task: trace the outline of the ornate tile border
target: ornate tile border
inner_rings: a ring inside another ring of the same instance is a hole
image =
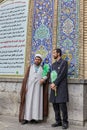
[[[52,44],[53,28],[53,21],[54,5],[54,0],[34,0],[34,11],[33,15],[34,13],[33,19],[32,34],[32,43],[31,47],[32,45],[31,50],[31,62],[32,64],[34,60],[34,56],[36,53],[40,53],[43,56],[44,62],[50,63],[51,65],[52,59]]]
[[[63,59],[64,57],[67,61],[68,60],[69,65],[69,69],[68,74],[70,78],[78,78],[79,74],[79,0],[59,0],[58,7],[58,29],[57,34],[58,32],[57,36],[58,34],[57,42],[57,46],[61,48],[63,52]]]

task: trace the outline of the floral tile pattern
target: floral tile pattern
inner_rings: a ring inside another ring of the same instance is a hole
[[[67,60],[69,65],[68,77],[69,76],[71,78],[78,78],[79,72],[79,0],[59,0],[58,3],[59,7],[58,5],[58,23],[57,36],[58,34],[57,42],[57,46],[61,48],[63,52],[63,58]]]
[[[57,37],[57,47],[59,47],[62,49],[63,53],[63,58],[67,60],[69,65],[68,76],[71,78],[78,78],[79,74],[79,0],[58,0],[58,18]],[[43,62],[50,63],[51,66],[52,60],[52,47],[53,27],[53,23],[54,5],[54,0],[34,0],[34,9],[32,27],[32,40],[31,59],[31,63],[33,63],[35,54],[38,53],[40,53],[43,57]]]
[[[43,57],[43,62],[50,63],[51,66],[52,60],[52,44],[53,28],[53,22],[54,6],[54,0],[34,0],[34,11],[33,15],[34,13],[33,19],[32,34],[32,42],[31,57],[31,63],[33,63],[35,54],[38,53],[40,53]]]

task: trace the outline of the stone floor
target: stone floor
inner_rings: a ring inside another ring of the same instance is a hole
[[[62,128],[61,127],[53,128],[51,127],[51,123],[47,123],[45,122],[37,124],[33,124],[21,125],[18,121],[17,117],[13,117],[5,116],[0,115],[0,130],[50,130],[48,129],[52,130],[56,129],[54,130],[62,130]],[[87,130],[87,126],[84,127],[80,126],[76,126],[70,125],[68,129],[69,130]]]

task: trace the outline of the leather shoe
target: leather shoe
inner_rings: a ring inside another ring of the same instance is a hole
[[[63,129],[67,129],[68,127],[68,123],[63,123],[62,127]]]
[[[28,121],[26,120],[24,120],[20,123],[23,125],[28,123]]]
[[[51,125],[53,127],[63,126],[62,125],[61,121],[60,123],[57,122]]]

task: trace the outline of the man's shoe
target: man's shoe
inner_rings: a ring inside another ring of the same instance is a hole
[[[35,120],[31,120],[30,122],[36,124],[40,121]]]
[[[63,123],[62,127],[63,129],[67,129],[68,127],[68,123]]]
[[[23,125],[28,123],[28,121],[26,120],[24,120],[20,123]]]
[[[53,127],[63,126],[62,125],[61,121],[60,123],[57,122],[51,125]]]

